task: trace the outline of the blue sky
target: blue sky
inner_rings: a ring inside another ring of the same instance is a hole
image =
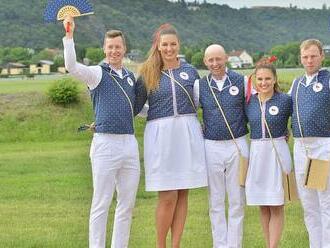
[[[207,0],[207,2],[212,3],[222,4],[226,4],[233,8],[238,8],[256,6],[274,6],[289,7],[290,3],[294,6],[296,6],[299,8],[321,8],[324,3],[326,4],[329,9],[330,5],[330,4],[329,0],[278,0],[274,1],[260,0]],[[199,0],[200,3],[203,0]]]

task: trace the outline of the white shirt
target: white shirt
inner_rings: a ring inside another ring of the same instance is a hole
[[[222,91],[224,84],[227,78],[227,77],[226,73],[221,79],[215,79],[212,75],[212,79],[216,82],[217,88],[218,86],[219,91]]]
[[[315,73],[311,75],[310,76],[306,74],[305,76],[306,78],[306,84],[305,82],[306,86],[309,86],[313,80],[315,76],[316,77],[318,75],[318,71],[317,73]]]

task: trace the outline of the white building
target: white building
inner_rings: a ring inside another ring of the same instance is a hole
[[[35,64],[31,64],[30,67],[30,74],[50,74],[51,70],[50,66],[54,64],[54,62],[47,60],[40,60],[39,63]]]
[[[326,57],[330,57],[330,45],[324,45],[323,48],[324,53]]]
[[[248,54],[245,50],[236,50],[238,51],[233,51],[228,53],[228,63],[230,64],[231,68],[240,68],[249,67],[253,66],[253,60],[252,56]]]

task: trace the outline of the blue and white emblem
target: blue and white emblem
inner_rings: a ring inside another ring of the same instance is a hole
[[[229,89],[229,93],[233,96],[234,96],[238,95],[239,91],[238,87],[236,86],[231,86]]]
[[[129,76],[127,79],[127,83],[131,86],[133,86],[134,82],[133,81]]]
[[[276,106],[271,106],[269,109],[269,114],[275,116],[273,115],[277,115],[279,112],[279,108]]]
[[[180,72],[180,74],[179,74],[182,79],[184,80],[188,80],[189,79],[189,75],[185,72]]]
[[[317,93],[321,91],[322,91],[323,87],[324,86],[320,83],[318,82],[314,84],[313,87],[313,91]]]

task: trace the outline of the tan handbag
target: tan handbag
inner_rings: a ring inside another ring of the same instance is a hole
[[[320,190],[318,191],[322,191],[326,190],[328,181],[329,170],[330,166],[329,161],[325,160],[312,159],[308,158],[307,161],[305,175],[304,181],[304,185],[306,188]]]
[[[283,186],[284,192],[285,202],[290,202],[299,200],[299,195],[298,195],[296,179],[295,174],[293,169],[289,174],[287,174],[283,172],[282,174]]]
[[[309,189],[315,189],[313,190],[323,191],[327,189],[328,180],[330,165],[330,161],[326,160],[313,159],[308,156],[308,150],[304,142],[303,131],[300,122],[300,118],[298,108],[298,93],[299,85],[301,84],[298,84],[295,97],[296,101],[296,105],[297,119],[303,145],[304,146],[307,159],[304,181],[304,186]]]
[[[295,175],[294,170],[293,168],[289,174],[287,174],[283,171],[283,167],[280,158],[279,154],[277,150],[273,139],[267,122],[263,113],[262,107],[261,104],[260,99],[258,98],[260,106],[260,108],[263,118],[262,118],[264,122],[269,135],[272,142],[272,145],[274,149],[277,160],[282,172],[282,181],[284,193],[284,196],[285,202],[289,202],[296,201],[299,199],[297,188],[296,178]]]
[[[245,185],[249,163],[249,159],[245,157],[240,154],[239,171],[239,182],[240,186],[244,187]]]
[[[238,151],[239,155],[239,185],[243,187],[245,187],[245,183],[248,169],[248,165],[249,161],[248,158],[247,158],[243,156],[235,138],[230,126],[227,120],[224,112],[213,90],[212,90],[210,82],[208,77],[206,76],[208,84],[209,87],[215,101],[225,121],[227,127],[229,131],[233,141]]]

